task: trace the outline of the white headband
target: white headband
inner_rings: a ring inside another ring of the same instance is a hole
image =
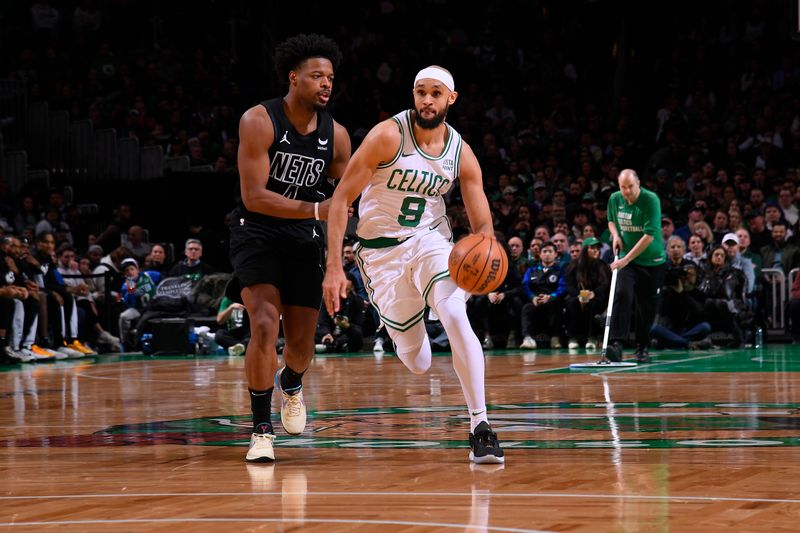
[[[420,79],[430,78],[439,81],[445,85],[450,91],[454,91],[454,81],[451,74],[443,69],[434,66],[430,66],[419,71],[415,78],[414,83],[415,86]]]

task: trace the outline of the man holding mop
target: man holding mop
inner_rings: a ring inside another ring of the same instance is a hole
[[[659,295],[662,288],[666,265],[666,255],[661,232],[661,207],[659,197],[653,192],[641,187],[639,178],[635,170],[625,169],[618,176],[619,190],[611,195],[608,202],[608,227],[612,237],[612,247],[617,258],[610,266],[612,271],[618,270],[617,285],[612,297],[614,298],[611,331],[611,345],[607,351],[608,359],[615,362],[622,361],[622,345],[629,337],[632,314],[636,313],[635,323],[636,359],[638,363],[649,363],[650,330],[657,312]]]

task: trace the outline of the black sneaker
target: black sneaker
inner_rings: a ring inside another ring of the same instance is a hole
[[[650,362],[649,349],[646,345],[638,345],[635,354],[636,362],[640,364],[646,364]]]
[[[614,341],[607,346],[605,358],[609,361],[614,362],[622,362],[622,345],[618,341]]]
[[[469,438],[471,450],[469,456],[470,461],[479,464],[499,464],[504,463],[504,453],[499,444],[496,433],[492,431],[487,422],[481,422],[475,429],[474,434],[470,433]]]

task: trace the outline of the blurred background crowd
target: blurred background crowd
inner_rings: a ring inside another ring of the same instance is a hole
[[[192,3],[121,0],[44,1],[3,3],[0,7],[0,76],[7,87],[23,87],[25,107],[44,102],[51,113],[66,112],[72,124],[87,120],[95,132],[112,130],[117,140],[135,139],[139,148],[152,147],[165,158],[188,160],[187,167],[148,180],[116,182],[60,171],[10,187],[7,175],[0,176],[0,233],[19,237],[19,249],[36,251],[41,235],[53,236],[52,263],[68,248],[75,254],[63,267],[98,275],[103,262],[120,277],[111,281],[120,305],[110,314],[98,311],[98,326],[126,347],[120,331],[126,258],[135,259],[137,271],[185,275],[180,265],[201,275],[228,271],[226,218],[235,197],[238,120],[245,108],[285,92],[270,59],[275,44],[300,31],[323,33],[335,39],[344,53],[330,106],[334,118],[348,129],[355,148],[371,126],[410,105],[411,80],[418,69],[435,62],[453,71],[459,98],[447,118],[472,146],[480,162],[498,236],[507,244],[514,268],[500,292],[470,301],[470,315],[486,347],[583,346],[597,344],[596,316],[604,309],[608,275],[600,264],[609,262],[606,204],[621,169],[635,168],[645,187],[658,193],[662,201],[662,232],[671,264],[658,325],[663,346],[708,347],[708,333],[719,332],[731,346],[748,342],[757,327],[791,332],[793,270],[800,266],[800,175],[800,47],[796,38],[796,8],[790,1],[645,3],[628,1],[504,1],[485,4],[479,13],[448,0],[368,1],[353,15],[343,17],[339,4],[289,5],[280,2],[210,1]],[[32,151],[26,109],[0,107],[4,153]],[[456,236],[469,231],[457,187],[447,201]],[[376,327],[367,308],[351,319],[370,337]],[[82,341],[90,346],[102,333],[84,326]],[[554,295],[544,307],[533,302],[540,294]],[[91,286],[99,302],[105,289]],[[47,331],[41,345],[55,342]],[[196,238],[201,256],[189,248]],[[136,305],[145,312],[149,299]]]

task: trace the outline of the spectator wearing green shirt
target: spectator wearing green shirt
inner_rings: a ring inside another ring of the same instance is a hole
[[[220,303],[216,320],[223,327],[217,330],[215,336],[215,342],[221,347],[227,350],[229,355],[236,356],[243,355],[250,340],[250,330],[249,319],[244,304],[234,302],[225,295]]]
[[[642,187],[637,172],[626,168],[618,176],[620,190],[611,195],[608,202],[608,228],[612,238],[612,247],[617,258],[610,264],[611,270],[619,270],[614,299],[611,338],[619,350],[609,352],[621,354],[621,343],[628,338],[632,317],[636,312],[636,360],[640,363],[649,363],[650,330],[653,324],[658,306],[658,299],[664,278],[666,257],[661,230],[661,204],[658,196],[653,192]]]

